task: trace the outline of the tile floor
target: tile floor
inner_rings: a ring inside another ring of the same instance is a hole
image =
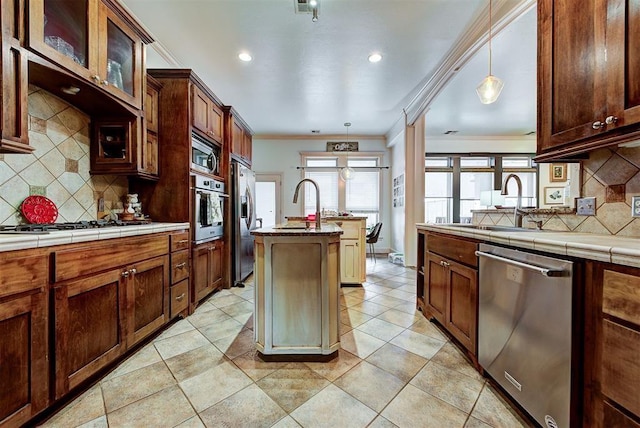
[[[42,425],[48,427],[366,427],[522,427],[528,425],[517,417],[438,329],[415,310],[415,271],[380,260],[375,264],[367,262],[367,282],[361,287],[342,288],[342,331],[340,356],[329,363],[265,363],[256,357],[253,340],[253,285],[220,291],[199,306],[193,315],[172,325],[151,342],[121,364],[97,384]]]

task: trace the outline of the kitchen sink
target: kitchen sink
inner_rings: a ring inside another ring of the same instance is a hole
[[[286,224],[275,226],[274,229],[299,229],[303,230],[304,229],[308,229],[308,227],[304,224],[292,223],[294,224]]]

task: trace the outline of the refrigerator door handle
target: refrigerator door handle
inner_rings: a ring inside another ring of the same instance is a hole
[[[251,191],[252,190],[248,187],[247,186],[246,193],[248,209],[248,214],[246,219],[247,227],[250,231],[253,223],[253,199]]]

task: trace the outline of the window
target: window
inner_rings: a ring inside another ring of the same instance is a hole
[[[328,154],[327,156],[303,156],[304,163],[305,178],[310,178],[317,182],[321,191],[320,210],[341,211],[346,211],[356,216],[367,217],[367,225],[373,225],[379,221],[380,207],[380,156],[372,156],[364,153],[356,155],[350,153],[347,160],[347,155]],[[315,213],[315,192],[305,192],[304,215]],[[355,173],[352,179],[346,182],[339,177],[340,168],[347,165],[355,169]]]
[[[480,199],[480,192],[501,188],[502,183],[508,174],[513,173],[517,174],[522,183],[522,206],[536,206],[537,170],[535,165],[530,157],[521,155],[511,156],[504,155],[488,156],[460,156],[426,156],[425,161],[425,221],[434,223],[457,222],[471,221],[472,211],[489,207],[482,205]],[[514,179],[509,181],[504,206],[515,206],[517,199],[517,186]]]
[[[452,191],[453,174],[450,172],[434,172],[425,172],[425,214],[427,222],[438,223],[442,223],[449,222],[452,217],[452,210],[453,206]]]

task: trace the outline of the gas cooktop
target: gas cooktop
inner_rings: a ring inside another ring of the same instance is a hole
[[[44,224],[5,225],[0,225],[0,233],[45,233],[53,231],[73,230],[84,229],[89,229],[120,226],[128,226],[149,224],[150,222],[146,220],[93,220],[91,221],[69,222],[64,223]]]

